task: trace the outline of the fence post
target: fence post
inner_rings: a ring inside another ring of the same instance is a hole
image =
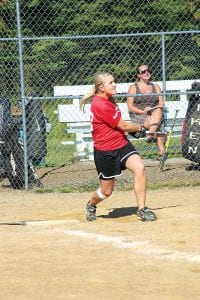
[[[162,86],[164,101],[166,101],[166,72],[165,55],[165,35],[166,34],[162,33],[161,38],[161,42],[162,58]],[[164,129],[165,131],[166,123],[165,125],[166,115],[164,118]],[[165,114],[166,114],[165,110],[164,113]]]
[[[22,35],[21,30],[20,10],[19,0],[16,0],[16,8],[17,26],[18,44],[19,52],[19,56],[20,76],[20,89],[22,105],[23,128],[23,132],[24,158],[24,181],[26,191],[28,188],[28,168],[27,149],[27,145],[26,126],[26,115],[25,110],[26,100],[25,93],[24,74],[23,55]]]

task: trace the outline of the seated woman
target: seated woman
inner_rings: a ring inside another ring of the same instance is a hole
[[[161,127],[163,116],[164,101],[163,96],[159,95],[150,95],[152,94],[161,93],[161,90],[158,84],[154,84],[150,81],[151,79],[151,72],[147,64],[140,64],[137,69],[137,77],[136,82],[129,87],[128,94],[140,94],[140,95],[127,97],[127,103],[129,114],[131,119],[134,123],[138,123],[142,125],[149,130],[149,134],[147,137],[147,142],[156,142],[158,147],[159,157],[163,155],[164,149],[164,135],[157,135],[153,133],[159,131]],[[141,95],[142,94],[151,94],[149,95]]]

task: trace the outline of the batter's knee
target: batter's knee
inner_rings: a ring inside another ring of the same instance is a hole
[[[103,200],[107,198],[112,194],[112,190],[107,190],[102,192],[101,188],[99,188],[98,190],[97,188],[97,192],[96,190],[98,197],[102,200]]]
[[[146,173],[146,169],[144,164],[142,160],[137,166],[137,168],[135,168],[135,174],[141,175],[145,175]]]

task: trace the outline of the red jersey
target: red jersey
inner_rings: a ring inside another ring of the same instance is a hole
[[[118,128],[117,129],[117,125],[121,117],[121,112],[115,104],[109,100],[100,96],[95,95],[92,100],[90,111],[91,116],[91,120],[92,134],[94,142],[94,147],[98,150],[109,151],[121,148],[127,144],[128,140],[126,134]]]

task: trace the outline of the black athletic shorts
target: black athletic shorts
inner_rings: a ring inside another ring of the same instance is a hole
[[[112,179],[117,176],[121,176],[121,171],[126,169],[125,163],[128,158],[129,157],[134,154],[138,154],[138,153],[134,147],[129,141],[128,144],[123,147],[122,148],[110,151],[106,151],[98,150],[94,148],[94,160],[98,175],[100,179],[107,180]]]

